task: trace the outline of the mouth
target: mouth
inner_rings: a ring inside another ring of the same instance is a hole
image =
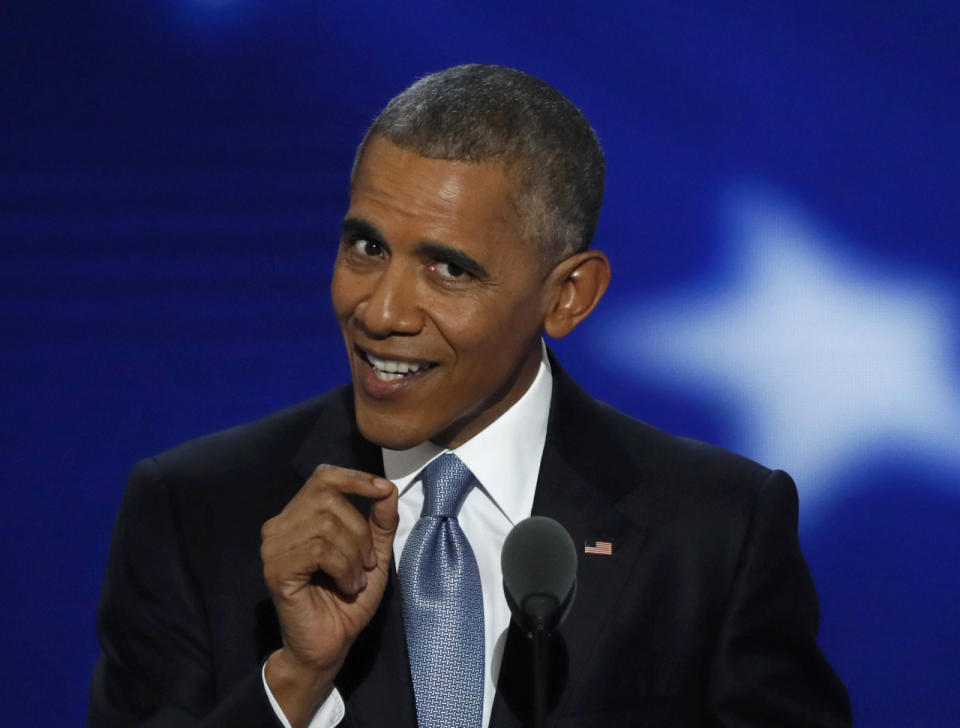
[[[388,382],[408,378],[422,373],[434,367],[436,363],[417,360],[380,357],[357,346],[357,353],[371,368],[376,378],[381,381]]]

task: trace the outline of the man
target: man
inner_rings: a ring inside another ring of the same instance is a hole
[[[422,725],[517,726],[530,723],[529,655],[522,635],[512,628],[500,584],[499,551],[512,525],[533,513],[557,518],[579,544],[602,540],[612,553],[580,554],[577,599],[555,639],[550,675],[550,723],[574,726],[848,726],[847,695],[815,645],[818,604],[796,540],[796,492],[788,476],[699,443],[670,437],[588,398],[546,352],[541,335],[564,336],[589,315],[605,291],[610,271],[605,255],[589,248],[602,199],[603,157],[596,136],[579,111],[557,91],[520,71],[472,64],[429,75],[392,100],[367,133],[357,154],[331,291],[350,363],[353,384],[246,426],[196,440],[136,466],[115,531],[99,619],[103,653],[93,680],[89,725]],[[442,512],[433,512],[435,495],[455,479],[458,489]]]

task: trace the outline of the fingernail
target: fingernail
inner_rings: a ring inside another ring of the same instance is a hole
[[[377,477],[379,478],[374,478],[373,485],[378,489],[382,491],[386,491],[392,488],[392,483],[386,479]]]
[[[365,559],[365,564],[368,568],[372,568],[376,566],[377,560],[376,550],[371,547],[367,552]]]
[[[367,577],[366,573],[361,572],[360,576],[358,580],[358,584],[357,591],[359,591],[365,588],[367,584]]]

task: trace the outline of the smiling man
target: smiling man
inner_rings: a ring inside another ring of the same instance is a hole
[[[550,722],[574,726],[848,726],[847,695],[816,646],[817,600],[796,541],[796,492],[788,476],[709,446],[665,435],[592,399],[574,384],[547,351],[542,336],[564,337],[594,310],[609,281],[609,263],[590,246],[603,192],[603,156],[596,136],[581,113],[555,89],[520,71],[470,64],[427,76],[392,100],[370,128],[357,154],[330,292],[350,363],[352,384],[245,426],[193,441],[136,466],[115,531],[98,624],[103,653],[93,680],[89,725],[484,726],[521,726],[531,720],[527,644],[512,622],[501,585],[499,550],[513,525],[532,514],[549,515],[566,526],[576,543],[609,542],[580,556],[577,599],[556,637],[550,674]]]
[[[500,161],[472,162],[426,158],[378,135],[370,139],[357,166],[332,287],[332,300],[346,340],[355,390],[357,424],[367,439],[389,448],[404,449],[429,440],[453,449],[489,426],[527,390],[540,366],[542,332],[563,336],[590,311],[604,290],[610,273],[603,254],[593,251],[576,252],[551,271],[541,246],[524,231],[512,202],[519,191],[511,170]]]

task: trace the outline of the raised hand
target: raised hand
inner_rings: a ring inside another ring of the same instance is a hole
[[[261,551],[265,576],[279,619],[284,646],[268,658],[265,675],[271,691],[293,726],[306,725],[327,696],[355,638],[371,619],[384,593],[390,567],[394,535],[398,524],[396,487],[384,478],[340,467],[321,465],[279,515],[267,521],[263,527]],[[349,493],[372,499],[369,517],[365,518],[345,497]]]

